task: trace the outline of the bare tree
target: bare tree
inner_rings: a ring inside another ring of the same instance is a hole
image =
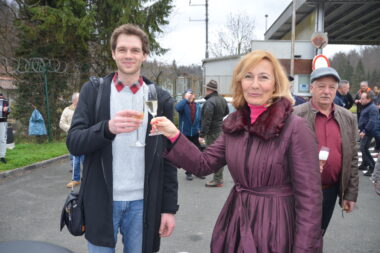
[[[251,50],[251,42],[254,38],[255,20],[250,16],[244,13],[239,13],[237,14],[229,14],[225,27],[223,27],[218,31],[217,40],[211,43],[210,46],[211,56],[218,57],[232,55],[238,55],[246,53]]]

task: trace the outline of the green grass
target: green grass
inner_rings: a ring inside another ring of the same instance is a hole
[[[6,157],[7,161],[7,164],[0,163],[0,171],[4,171],[13,169],[21,167],[52,158],[66,154],[68,154],[68,150],[64,141],[59,142],[45,143],[40,144],[34,143],[24,143],[16,144],[14,150],[7,149]]]

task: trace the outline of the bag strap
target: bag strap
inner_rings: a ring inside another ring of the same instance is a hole
[[[90,80],[93,86],[98,89],[97,96],[95,106],[95,122],[97,122],[98,121],[99,113],[101,98],[103,91],[103,86],[104,80],[105,79],[92,76],[91,78],[90,76]],[[81,185],[79,193],[79,198],[78,196],[79,203],[82,203],[83,197],[83,191],[87,178],[87,176],[88,170],[86,174],[83,171],[83,182]]]
[[[104,80],[103,78],[99,78],[91,75],[90,80],[94,87],[98,90],[96,102],[95,107],[95,122],[99,121],[98,120],[98,115],[100,107],[100,103],[103,90],[103,84]]]

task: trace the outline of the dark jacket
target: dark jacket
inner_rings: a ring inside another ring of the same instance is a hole
[[[178,103],[175,107],[175,108],[179,114],[179,130],[186,136],[194,136],[199,135],[201,120],[201,109],[200,104],[196,103],[196,112],[194,122],[191,120],[191,116],[190,107],[188,101],[189,100],[184,99]]]
[[[112,162],[112,142],[115,136],[109,132],[108,125],[110,118],[110,90],[113,73],[104,78],[104,87],[101,98],[101,104],[98,114],[98,121],[95,121],[95,103],[97,95],[97,89],[90,81],[82,87],[78,104],[74,114],[71,127],[68,133],[67,144],[70,153],[74,155],[85,154],[84,169],[84,176],[87,180],[82,187],[84,198],[84,210],[86,225],[85,238],[97,246],[115,247],[112,213],[113,209],[113,185]],[[145,151],[145,165],[143,232],[143,253],[155,252],[159,250],[160,240],[158,232],[161,220],[161,213],[176,213],[178,208],[177,197],[178,184],[177,179],[177,169],[161,157],[168,141],[162,136],[147,136],[151,128],[149,123],[152,118],[149,114]],[[158,115],[163,115],[171,119],[173,115],[173,100],[167,92],[157,86],[158,100]]]
[[[349,93],[346,94],[348,95],[341,95],[338,90],[336,93],[336,97],[334,99],[334,104],[340,105],[341,106],[347,109],[350,109],[352,106],[354,102],[351,94]]]
[[[295,103],[294,106],[295,106],[305,103],[306,101],[305,99],[299,96],[293,94],[293,96],[292,94],[294,101],[295,99]]]
[[[357,122],[353,114],[345,108],[335,105],[334,117],[339,126],[341,135],[342,151],[342,171],[340,179],[340,190],[339,192],[340,204],[342,204],[342,199],[357,202],[359,180],[358,173],[358,152],[356,140],[357,140]],[[294,107],[294,114],[306,119],[310,127],[315,131],[315,120],[318,110],[313,107],[310,102]]]
[[[363,92],[360,88],[359,90],[356,94],[355,96],[355,100],[360,100],[362,92]],[[363,107],[360,102],[359,104],[358,102],[357,107],[357,113],[359,116]],[[366,92],[369,93],[373,94],[371,95],[374,96],[375,96],[375,94],[369,87]]]
[[[362,110],[360,116],[358,125],[360,132],[364,132],[366,135],[377,136],[379,132],[380,128],[379,115],[379,111],[375,104],[372,102],[362,107]]]
[[[176,141],[166,156],[175,164],[197,175],[205,175],[210,174],[227,164],[235,184],[228,197],[214,227],[211,244],[211,252],[215,253],[250,252],[248,253],[275,252],[292,253],[321,252],[322,236],[321,232],[322,200],[321,179],[319,171],[317,146],[316,137],[304,119],[291,114],[292,106],[289,100],[283,99],[274,103],[264,112],[259,116],[254,124],[250,124],[250,112],[247,106],[229,115],[223,122],[223,134],[202,153],[182,135]]]
[[[229,111],[227,103],[225,99],[221,96],[219,96],[217,92],[213,92],[205,97],[206,101],[203,106],[202,109],[201,124],[201,128],[200,137],[204,137],[207,135],[221,133],[221,128],[223,121],[224,116],[228,115]]]

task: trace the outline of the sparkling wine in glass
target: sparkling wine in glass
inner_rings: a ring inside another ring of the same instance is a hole
[[[144,117],[145,105],[144,103],[140,104],[135,102],[134,96],[132,96],[132,103],[135,111],[139,113],[138,114],[133,116],[135,118],[144,121]],[[130,146],[137,147],[143,147],[146,145],[140,141],[140,129],[142,128],[143,124],[138,128],[136,130],[136,141]],[[141,87],[143,94],[143,100],[145,103],[145,98],[144,85]]]
[[[139,147],[144,147],[145,145],[144,143],[140,142],[139,138],[139,134],[141,126],[136,130],[136,141],[134,145],[134,146]],[[142,112],[138,115],[133,116],[138,119],[141,119],[143,122],[144,116],[144,112]]]

